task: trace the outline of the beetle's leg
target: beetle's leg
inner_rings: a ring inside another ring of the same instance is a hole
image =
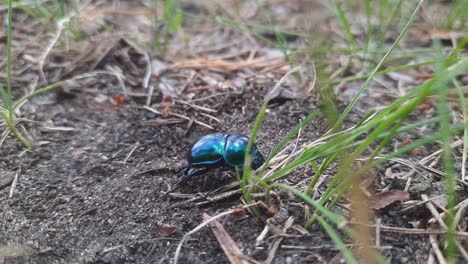
[[[185,166],[187,167],[182,168],[178,173],[179,176],[186,175],[187,175],[188,171],[190,170],[190,166]]]
[[[182,178],[176,185],[173,189],[167,192],[166,194],[170,193],[180,188],[194,176],[200,175],[205,173],[212,169],[208,168],[203,168],[205,169],[200,169],[191,171],[191,172],[184,176]],[[188,169],[184,168],[183,171],[187,171],[184,173],[188,172]]]
[[[228,177],[229,179],[229,174],[227,169],[223,168],[217,168],[215,171],[215,175],[217,179],[220,182],[224,182]]]

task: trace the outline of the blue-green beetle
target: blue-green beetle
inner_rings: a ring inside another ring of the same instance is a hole
[[[237,168],[242,171],[244,163],[246,149],[248,144],[249,138],[243,135],[220,133],[212,133],[199,138],[191,147],[188,153],[187,158],[189,164],[182,169],[179,173],[181,175],[185,175],[183,177],[172,191],[176,190],[190,180],[193,176],[200,175],[216,168],[227,168],[234,171]],[[251,168],[256,169],[263,165],[265,161],[263,156],[254,143],[251,150]]]

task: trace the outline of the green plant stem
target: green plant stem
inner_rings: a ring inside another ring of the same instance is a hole
[[[336,152],[326,157],[325,158],[322,163],[320,167],[316,169],[316,172],[307,189],[306,188],[306,193],[309,197],[310,196],[312,195],[312,191],[315,187],[319,179],[325,170],[330,164],[332,162],[335,160],[339,153],[340,152]]]
[[[449,108],[447,103],[448,97],[448,92],[447,85],[449,80],[445,80],[441,78],[437,78],[435,84],[438,94],[438,113],[440,117],[440,125],[439,132],[442,137],[442,161],[445,174],[445,194],[447,197],[448,202],[447,207],[448,211],[446,217],[447,230],[446,243],[447,241],[446,254],[448,263],[455,263],[457,256],[457,250],[455,234],[456,230],[454,219],[456,202],[455,181],[455,170],[453,166],[451,143],[452,134],[449,128],[450,123]],[[436,77],[441,75],[449,65],[447,61],[443,61],[436,64]],[[435,53],[441,58],[443,57],[441,41],[434,41],[434,47]]]
[[[346,246],[342,240],[339,235],[322,217],[318,217],[318,220],[329,236],[343,255],[346,261],[346,263],[355,264],[359,263]]]
[[[29,94],[25,95],[19,99],[13,104],[12,109],[15,110],[23,103],[28,100],[40,94],[45,93],[49,91],[57,88],[61,86],[70,81],[80,79],[85,77],[87,76],[82,76],[84,77],[76,77],[58,82],[45,87],[39,89]]]
[[[252,176],[252,172],[250,164],[251,164],[251,159],[250,154],[257,134],[264,117],[267,106],[270,99],[268,95],[265,99],[263,104],[256,118],[252,131],[250,135],[248,144],[246,149],[246,153],[244,162],[242,179],[241,184],[246,187],[248,183],[251,182]],[[250,198],[250,194],[255,191],[256,184],[251,184],[247,191],[243,193],[245,201],[249,204]],[[254,174],[254,178],[256,178],[255,176]]]
[[[260,170],[259,175],[263,175],[263,174],[268,166],[268,165],[272,158],[282,150],[289,141],[297,135],[299,131],[313,120],[314,120],[316,116],[320,113],[317,109],[316,111],[311,112],[307,117],[293,128],[288,133],[278,144],[271,153]]]
[[[29,149],[31,148],[31,144],[19,133],[14,123],[14,120],[10,119],[8,115],[7,116],[4,112],[0,112],[0,114],[3,118],[5,120],[5,124],[6,124],[8,128],[19,141],[20,141],[24,148]]]
[[[13,123],[14,119],[14,113],[12,105],[12,94],[11,75],[12,55],[11,57],[12,29],[12,14],[13,10],[12,5],[12,0],[8,0],[8,15],[7,36],[7,94],[8,102],[5,102],[6,105],[9,112],[9,118]]]

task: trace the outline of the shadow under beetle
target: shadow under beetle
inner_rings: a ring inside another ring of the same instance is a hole
[[[233,171],[237,169],[242,171],[244,163],[246,149],[248,144],[249,138],[243,135],[220,133],[212,133],[199,138],[196,142],[192,144],[187,156],[188,165],[181,169],[178,175],[183,175],[182,178],[170,192],[174,191],[182,186],[194,176],[200,175],[217,168],[227,168]],[[262,166],[265,161],[263,156],[254,143],[250,152],[251,159],[251,168],[254,170]]]

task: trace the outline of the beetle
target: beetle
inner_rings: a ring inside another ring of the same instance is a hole
[[[193,143],[187,155],[187,160],[189,164],[180,170],[179,175],[183,175],[183,178],[179,181],[174,189],[169,192],[171,192],[181,187],[194,176],[200,175],[217,168],[226,168],[234,171],[238,168],[241,172],[244,164],[245,154],[249,139],[247,136],[237,134],[217,133],[213,133],[203,136]],[[255,144],[253,144],[250,152],[251,160],[251,168],[256,169],[262,166],[265,161],[264,157],[258,149]]]

